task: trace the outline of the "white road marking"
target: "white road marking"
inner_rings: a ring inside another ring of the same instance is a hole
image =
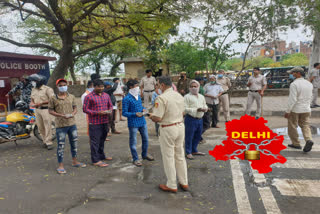
[[[274,179],[274,183],[273,185],[279,190],[282,195],[290,196],[311,197],[320,197],[320,181],[318,180],[308,180],[288,179]]]
[[[287,162],[283,164],[277,163],[272,165],[273,168],[286,168],[305,169],[320,169],[320,158],[311,158],[293,157],[288,157],[287,160]]]
[[[281,212],[275,199],[272,192],[271,191],[270,187],[258,187],[258,190],[265,208],[267,214],[281,214]],[[266,180],[264,174],[260,174],[257,170],[254,170],[252,169],[253,174],[255,183],[260,184],[266,183]]]
[[[233,181],[234,190],[239,214],[252,214],[252,211],[247,192],[245,187],[245,183],[242,171],[241,170],[239,160],[230,160],[231,169]]]

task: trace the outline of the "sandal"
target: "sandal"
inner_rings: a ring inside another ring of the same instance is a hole
[[[59,174],[66,174],[66,170],[64,169],[59,169],[58,167],[57,172]]]
[[[137,160],[132,163],[138,167],[141,167],[142,165],[142,163],[138,160]]]
[[[110,161],[114,159],[111,157],[106,157],[105,159],[106,161]]]
[[[205,156],[205,153],[199,152],[195,152],[197,153],[192,153],[192,155]]]
[[[83,163],[77,163],[79,164],[72,165],[72,167],[83,168],[85,168],[87,165]]]
[[[95,166],[102,167],[106,167],[110,165],[105,163],[101,161],[93,164]]]
[[[194,160],[194,158],[192,154],[189,154],[185,157],[190,160]]]

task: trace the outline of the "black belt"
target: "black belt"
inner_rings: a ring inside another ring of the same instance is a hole
[[[251,92],[258,92],[260,90],[248,90]]]
[[[38,107],[38,109],[48,109],[48,107]]]
[[[154,90],[146,91],[146,90],[143,92],[154,92]]]
[[[188,114],[186,116],[190,117],[194,119],[201,120],[203,118],[197,118],[192,116]]]

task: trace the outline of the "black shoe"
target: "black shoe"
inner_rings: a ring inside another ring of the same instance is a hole
[[[311,105],[310,108],[315,108],[319,106],[316,105]]]
[[[310,140],[308,140],[305,145],[303,149],[304,152],[310,152],[314,143]]]
[[[50,150],[52,150],[54,148],[53,145],[47,145],[47,149]]]
[[[154,158],[150,155],[145,156],[147,157],[143,157],[143,160],[154,161]]]
[[[255,117],[256,120],[260,118],[261,117]]]
[[[295,149],[302,149],[302,148],[299,144],[299,146],[292,145],[294,144],[290,144],[287,146]]]

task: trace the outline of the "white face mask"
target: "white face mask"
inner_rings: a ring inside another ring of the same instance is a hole
[[[34,89],[36,87],[36,83],[37,82],[33,81],[31,83]]]
[[[95,89],[93,88],[88,88],[87,90],[90,92],[91,92]]]
[[[138,100],[138,96],[140,92],[140,88],[138,87],[136,87],[131,89],[130,88],[129,93],[135,97],[136,99],[137,100]]]
[[[62,86],[57,88],[60,90],[58,91],[63,92],[67,92],[68,88],[68,86]]]

